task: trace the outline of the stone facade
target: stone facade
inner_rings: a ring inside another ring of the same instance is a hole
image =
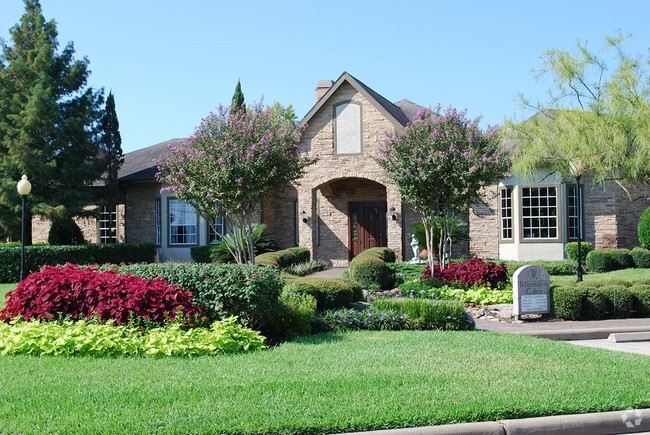
[[[81,230],[86,242],[91,243],[100,243],[99,232],[99,224],[97,218],[93,217],[76,217],[74,220]],[[32,242],[36,244],[43,243],[47,243],[49,233],[51,226],[51,221],[41,216],[34,216],[32,219]],[[117,243],[125,243],[125,206],[120,204],[116,206],[117,235]],[[97,206],[90,206],[85,209],[89,210],[93,209]]]
[[[478,204],[472,207],[469,212],[469,227],[470,231],[469,252],[470,254],[478,257],[495,259],[499,257],[499,229],[500,227],[498,213],[498,190],[496,185],[489,188],[484,189],[482,195],[486,204]]]

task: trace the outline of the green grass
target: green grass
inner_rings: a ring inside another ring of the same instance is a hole
[[[632,268],[628,269],[620,270],[604,273],[587,273],[583,275],[583,281],[602,281],[616,279],[621,279],[633,282],[643,280],[650,280],[650,269],[641,269]],[[571,275],[569,276],[551,276],[551,282],[558,284],[576,283],[576,275]]]
[[[7,284],[0,284],[0,311],[5,305],[5,294],[11,290],[15,289],[16,288],[18,284],[16,283],[11,283]]]
[[[358,332],[313,336],[253,354],[184,359],[0,357],[0,428],[8,433],[325,433],[561,414],[617,410],[650,406],[650,357],[592,349],[524,336],[478,332]]]

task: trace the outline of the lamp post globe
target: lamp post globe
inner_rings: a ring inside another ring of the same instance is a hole
[[[27,196],[31,191],[32,186],[28,179],[26,175],[22,175],[21,180],[17,184],[17,190],[21,197],[22,207],[21,232],[21,254],[20,277],[20,281],[23,281],[25,277],[25,253],[26,221],[26,200]]]

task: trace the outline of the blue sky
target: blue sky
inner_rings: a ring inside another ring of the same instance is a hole
[[[424,106],[449,105],[466,110],[471,117],[483,115],[484,125],[501,123],[507,118],[521,119],[526,113],[516,101],[518,92],[542,100],[550,83],[537,81],[533,70],[541,66],[540,57],[548,48],[573,49],[577,40],[587,40],[594,49],[599,49],[605,36],[614,34],[619,29],[634,36],[625,46],[629,53],[646,54],[650,43],[650,3],[645,0],[547,0],[542,2],[510,1],[375,1],[331,0],[327,2],[299,1],[121,0],[99,1],[76,0],[41,0],[44,16],[57,22],[61,46],[73,40],[78,58],[88,56],[92,72],[90,85],[114,91],[125,153],[173,138],[189,136],[199,122],[220,103],[229,104],[238,78],[248,102],[261,100],[293,105],[299,118],[305,115],[314,103],[314,89],[319,79],[337,79],[345,70],[393,102],[405,98]],[[3,0],[0,9],[0,37],[9,39],[9,28],[19,21],[24,9],[22,0]]]

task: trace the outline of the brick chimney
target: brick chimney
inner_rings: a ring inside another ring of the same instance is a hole
[[[317,101],[331,88],[333,84],[333,80],[319,80],[317,85],[316,88],[316,101]]]

